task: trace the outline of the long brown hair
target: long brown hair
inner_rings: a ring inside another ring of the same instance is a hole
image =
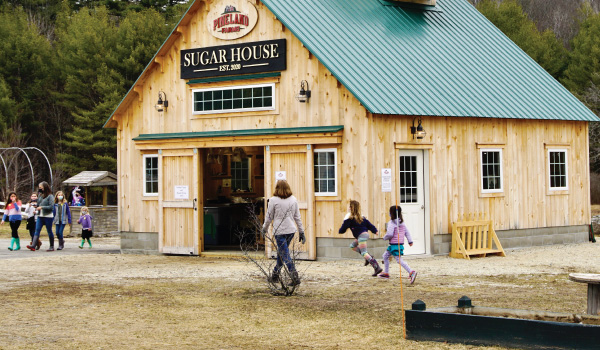
[[[274,195],[280,198],[285,199],[293,195],[290,187],[286,180],[278,180],[275,188]]]
[[[363,220],[363,218],[361,214],[360,213],[360,204],[359,202],[354,200],[350,200],[349,204],[350,210],[350,219],[354,219],[357,223],[361,224]]]
[[[44,198],[52,194],[49,184],[45,181],[43,181],[37,186],[42,186],[43,188],[42,195]]]
[[[14,202],[17,203],[19,202],[18,196],[17,196],[16,192],[12,191],[8,194],[8,197],[6,201],[6,206],[7,206],[12,203],[13,203],[13,201],[12,201],[10,197],[14,194],[16,196],[16,200]]]

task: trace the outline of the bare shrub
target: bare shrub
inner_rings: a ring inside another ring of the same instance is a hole
[[[240,239],[240,246],[243,253],[243,260],[255,266],[256,270],[262,276],[271,294],[282,296],[292,296],[297,289],[299,283],[294,283],[295,279],[299,281],[303,278],[303,273],[301,273],[299,268],[300,258],[299,244],[295,238],[290,242],[289,249],[290,260],[295,268],[296,275],[294,277],[294,271],[290,271],[285,263],[283,263],[278,275],[275,275],[275,268],[277,264],[277,257],[283,255],[278,252],[275,234],[279,231],[279,227],[274,227],[271,233],[262,234],[262,223],[251,206],[249,206],[247,212],[247,223],[245,228],[239,230],[238,235]],[[267,256],[265,247],[271,247],[271,253]],[[291,211],[287,211],[284,216],[292,215]],[[256,239],[259,234],[263,241]]]

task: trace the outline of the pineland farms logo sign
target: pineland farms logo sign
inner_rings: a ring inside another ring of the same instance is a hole
[[[223,40],[231,40],[240,38],[251,32],[258,20],[258,13],[254,5],[244,0],[223,0],[216,2],[213,6],[213,10],[208,14],[207,21],[209,32],[214,36]]]

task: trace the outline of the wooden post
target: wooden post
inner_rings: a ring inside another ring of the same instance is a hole
[[[600,284],[588,283],[587,308],[587,314],[594,315],[600,315]]]
[[[107,186],[104,186],[103,189],[102,197],[102,201],[103,207],[106,207],[107,205]]]

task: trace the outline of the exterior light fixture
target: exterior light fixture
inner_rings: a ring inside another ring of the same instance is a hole
[[[302,80],[301,83],[301,88],[296,98],[299,102],[303,103],[308,102],[311,96],[311,92],[309,89],[308,83],[306,80]]]
[[[426,132],[422,126],[422,122],[420,117],[414,117],[412,125],[410,129],[413,136],[413,139],[415,139],[415,135],[418,140],[422,139],[426,136]],[[415,120],[417,120],[418,118],[418,124],[415,128]]]
[[[166,97],[166,95],[163,91],[159,91],[158,95],[159,97],[157,104],[156,103],[155,107],[158,112],[163,112],[168,106],[168,101]]]

